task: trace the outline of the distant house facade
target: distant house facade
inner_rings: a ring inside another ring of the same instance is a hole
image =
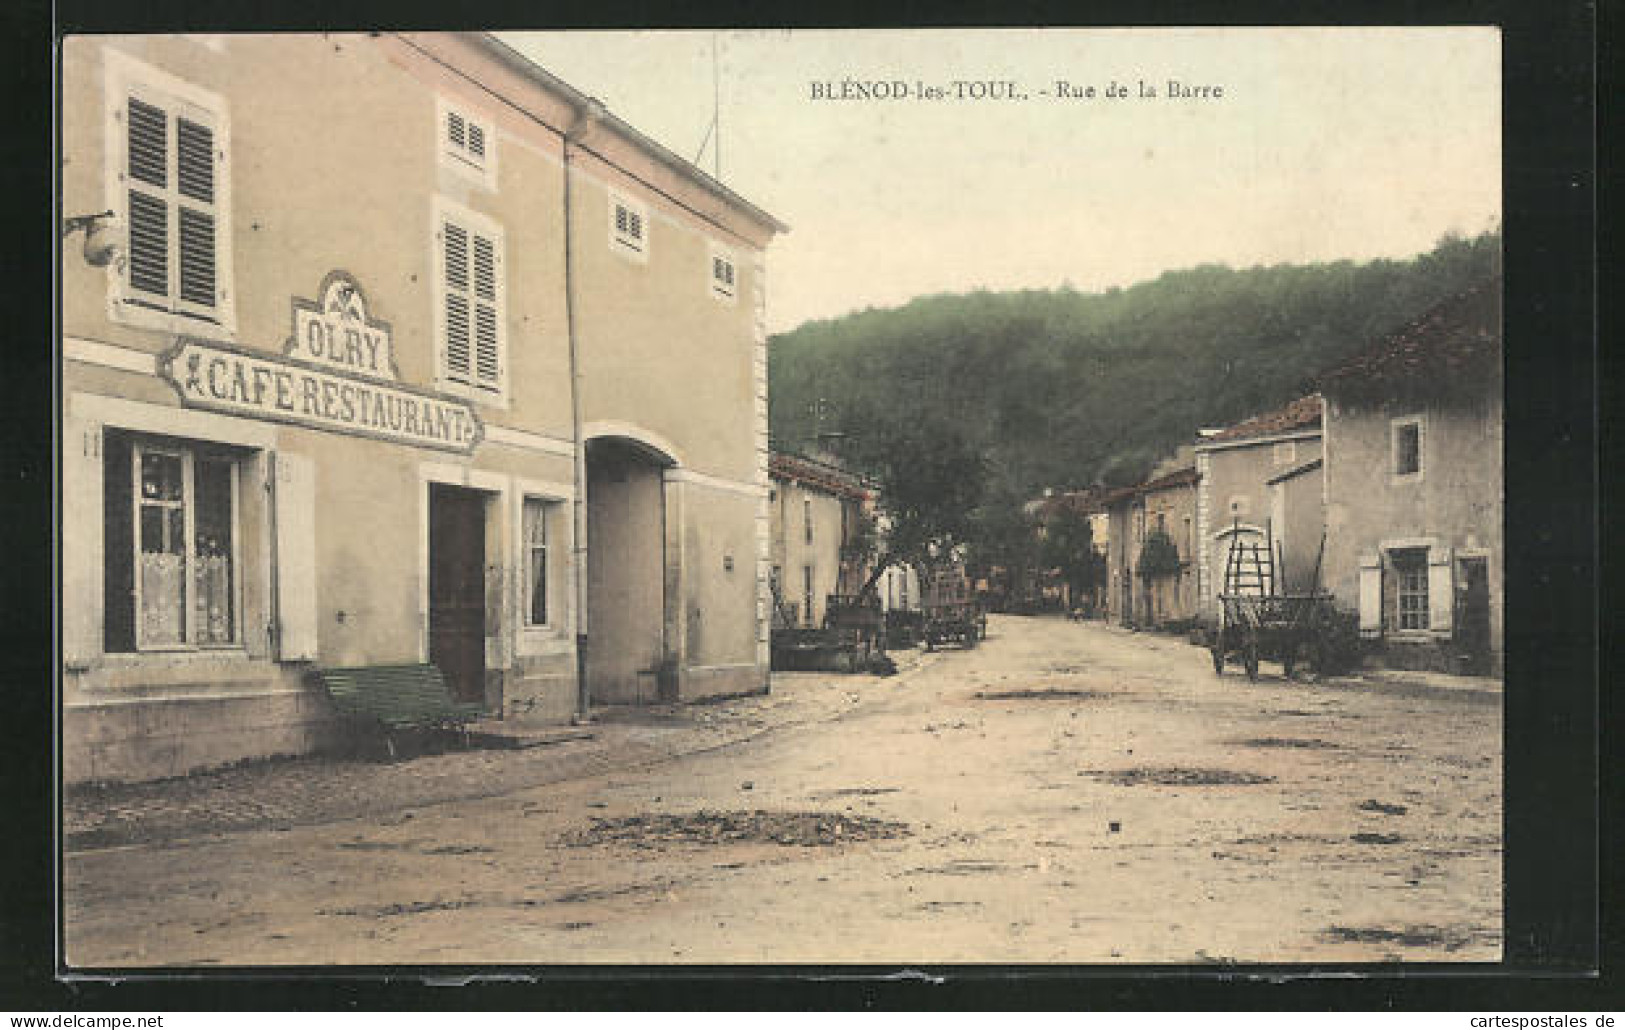
[[[1361,634],[1391,666],[1498,674],[1504,647],[1501,281],[1496,277],[1444,302],[1321,379],[1325,405],[1325,500],[1329,542],[1325,561],[1327,581],[1343,607],[1357,611]]]
[[[1227,566],[1233,543],[1269,545],[1277,556],[1275,589],[1280,592],[1308,591],[1321,545],[1323,522],[1321,490],[1322,462],[1322,399],[1312,394],[1294,401],[1284,407],[1219,430],[1205,432],[1194,446],[1196,468],[1201,482],[1197,490],[1195,535],[1198,611],[1204,622],[1218,619]]]
[[[1196,615],[1196,497],[1200,475],[1187,448],[1157,466],[1146,482],[1107,493],[1100,502],[1107,516],[1107,567],[1106,608],[1111,621],[1147,628],[1182,622]]]
[[[874,494],[859,477],[831,460],[775,451],[769,456],[772,569],[770,575],[775,601],[774,625],[782,628],[821,626],[829,594],[856,594],[871,572],[869,556],[860,552],[861,536],[873,518]],[[908,588],[914,584],[905,577],[887,584],[906,605]]]

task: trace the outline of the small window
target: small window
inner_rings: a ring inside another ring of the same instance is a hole
[[[647,211],[641,204],[612,194],[610,198],[610,237],[611,249],[628,256],[643,258],[647,257],[648,241],[648,222]]]
[[[456,169],[474,173],[489,186],[493,184],[495,165],[494,132],[490,122],[442,100],[438,106],[438,151],[444,164]]]
[[[1272,463],[1276,466],[1283,466],[1292,464],[1296,459],[1295,441],[1283,441],[1274,444],[1272,450]]]
[[[737,294],[737,276],[735,263],[731,254],[719,246],[713,245],[710,256],[709,284],[713,297],[732,302]]]
[[[804,498],[803,512],[804,514],[804,538],[806,544],[812,544],[814,540],[813,517],[813,507],[811,498]]]
[[[1429,627],[1429,594],[1427,552],[1426,548],[1409,548],[1390,552],[1390,558],[1395,577],[1394,625],[1401,631],[1426,631]]]
[[[1394,420],[1392,424],[1392,461],[1393,475],[1397,478],[1418,477],[1422,472],[1422,423],[1420,417]]]
[[[437,312],[440,376],[444,383],[468,388],[468,392],[501,396],[505,389],[505,344],[503,324],[505,299],[503,237],[500,228],[486,219],[443,202],[438,205],[434,243],[438,284]]]
[[[105,648],[110,652],[192,649],[235,645],[240,642],[237,455],[186,442],[109,432],[104,447]]]
[[[549,624],[548,555],[548,522],[553,503],[528,497],[524,502],[522,531],[525,584],[524,616],[526,627],[544,627]]]

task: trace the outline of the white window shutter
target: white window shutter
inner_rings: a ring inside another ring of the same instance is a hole
[[[1454,597],[1452,570],[1453,566],[1451,548],[1435,547],[1429,550],[1428,581],[1429,629],[1436,636],[1447,637],[1452,634]]]
[[[318,629],[315,563],[315,466],[311,458],[279,451],[274,456],[274,495],[276,536],[276,637],[278,660],[287,662],[316,660],[318,652]]]
[[[64,424],[61,545],[62,597],[61,609],[63,661],[70,666],[88,666],[102,655],[102,620],[105,607],[103,565],[104,559],[102,426],[71,417]]]
[[[1360,558],[1359,579],[1359,627],[1362,637],[1376,637],[1381,635],[1382,623],[1382,571],[1380,558],[1376,556]]]

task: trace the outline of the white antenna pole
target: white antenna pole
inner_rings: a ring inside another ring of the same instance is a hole
[[[719,182],[722,178],[721,167],[720,93],[720,87],[717,34],[713,31],[712,40],[713,74],[713,115],[714,137],[713,143],[714,175]]]

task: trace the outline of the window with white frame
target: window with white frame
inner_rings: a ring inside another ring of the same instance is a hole
[[[459,170],[470,172],[490,185],[495,173],[495,151],[493,126],[489,121],[473,114],[467,109],[441,99],[438,108],[438,151],[444,164]]]
[[[1420,416],[1405,417],[1391,421],[1391,470],[1394,477],[1400,479],[1420,477],[1423,470],[1423,423]]]
[[[524,622],[527,627],[538,628],[550,625],[548,543],[548,524],[557,503],[537,498],[526,498],[524,502],[522,524],[525,586],[524,603]]]
[[[646,258],[648,247],[648,220],[646,208],[637,202],[611,193],[609,201],[610,216],[609,227],[611,249],[628,256]]]
[[[1272,448],[1272,464],[1276,466],[1290,465],[1294,462],[1296,454],[1295,441],[1282,441],[1274,444]]]
[[[436,259],[438,358],[441,384],[465,388],[469,394],[500,399],[505,391],[505,350],[504,327],[505,299],[504,243],[501,228],[487,218],[443,201],[436,205],[434,250]]]
[[[104,444],[105,651],[111,652],[193,649],[236,645],[241,642],[238,501],[240,453],[193,442],[108,431]]]
[[[122,304],[178,316],[197,322],[229,325],[228,182],[226,162],[229,135],[225,105],[218,96],[113,51],[107,51],[107,93],[112,207],[127,229],[127,247],[118,281]]]
[[[1406,548],[1389,551],[1389,556],[1394,575],[1393,624],[1399,632],[1429,630],[1430,620],[1428,550],[1424,548]]]
[[[713,245],[710,252],[710,264],[709,277],[710,291],[713,297],[732,302],[737,296],[737,276],[735,263],[732,254],[718,245]]]

